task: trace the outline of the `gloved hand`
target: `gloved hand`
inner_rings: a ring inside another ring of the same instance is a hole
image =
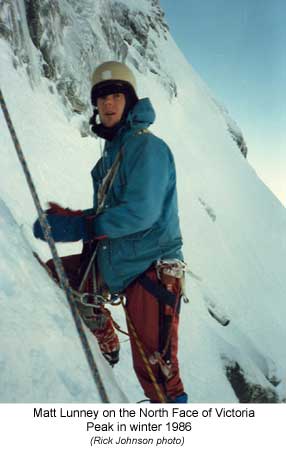
[[[80,216],[84,215],[84,211],[80,210],[73,210],[68,208],[64,208],[58,204],[53,202],[48,202],[50,208],[46,210],[46,213],[49,214],[55,214],[63,216]]]
[[[49,203],[50,208],[45,211],[47,220],[50,226],[53,239],[57,242],[72,242],[80,240],[88,241],[96,238],[93,226],[94,225],[93,220],[95,216],[86,215],[84,211],[79,210],[75,211],[68,208],[64,208],[57,204],[52,202]],[[38,218],[33,227],[33,232],[35,237],[45,241],[43,232]]]

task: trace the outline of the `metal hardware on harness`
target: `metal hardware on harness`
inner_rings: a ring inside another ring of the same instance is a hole
[[[161,279],[162,274],[168,275],[172,277],[179,278],[183,278],[185,273],[187,270],[187,264],[180,260],[176,259],[168,259],[164,260],[158,259],[155,266],[156,268],[158,278]]]
[[[185,296],[187,295],[183,294],[181,296],[181,301],[182,301],[186,304],[190,303],[190,300]]]
[[[81,293],[77,291],[74,290],[73,293],[76,298],[76,302],[80,303],[86,307],[95,308],[99,308],[103,305],[110,304],[108,305],[115,306],[119,305],[126,300],[125,296],[121,294],[112,294],[108,293],[108,296],[102,294],[96,293]],[[92,303],[88,302],[89,299],[91,299]]]
[[[109,304],[113,306],[116,306],[126,302],[126,297],[122,294],[109,294],[109,296],[108,298],[104,297],[105,303]]]
[[[158,352],[154,352],[149,358],[149,360],[150,364],[154,365],[159,364],[159,366],[163,374],[166,378],[168,380],[173,376],[171,364],[172,363],[164,361],[161,354]]]
[[[185,293],[184,289],[185,285],[184,280],[185,282],[185,273],[189,273],[188,267],[186,263],[180,260],[176,259],[171,259],[161,260],[157,260],[155,265],[158,279],[162,280],[164,276],[177,278],[181,279],[181,288],[182,290],[181,299],[185,304],[189,303],[189,300]]]

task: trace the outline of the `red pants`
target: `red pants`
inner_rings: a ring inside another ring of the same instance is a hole
[[[118,337],[114,328],[110,312],[103,305],[99,308],[88,308],[88,311],[81,311],[80,313],[83,319],[97,340],[102,353],[112,366],[118,362],[118,354],[120,346]],[[84,259],[84,254],[80,255],[73,255],[61,258],[66,275],[72,288],[76,290],[79,288],[85,271],[84,268],[86,265]],[[90,273],[84,285],[84,291],[93,294],[93,281]],[[53,260],[49,260],[46,264],[50,271],[53,278],[58,282],[58,278]]]
[[[166,378],[158,364],[153,365],[149,365],[153,373],[157,383],[166,400],[171,400],[180,395],[185,391],[180,376],[177,356],[178,348],[178,332],[179,316],[172,307],[158,299],[144,288],[138,280],[134,280],[125,291],[127,302],[126,309],[138,337],[143,347],[147,359],[156,352],[163,352],[165,361],[170,362],[172,377]],[[160,402],[161,400],[151,379],[139,349],[131,328],[128,326],[130,338],[134,370],[146,396],[153,402]],[[62,257],[62,262],[72,288],[77,289],[80,283],[82,276],[80,272],[80,268],[82,264],[82,255],[70,255],[72,256]],[[146,275],[154,282],[159,283],[155,269],[150,269]],[[52,259],[46,263],[56,280],[57,278],[55,268]],[[181,291],[180,282],[177,279],[173,292],[179,298]],[[92,286],[89,286],[90,280],[88,279],[85,288],[88,292]],[[168,347],[166,353],[164,350]]]
[[[150,365],[156,380],[162,393],[168,400],[172,400],[184,392],[183,385],[180,376],[177,356],[178,348],[178,330],[179,316],[177,312],[174,315],[174,309],[158,300],[149,292],[142,285],[137,279],[125,291],[127,302],[126,308],[129,316],[139,338],[143,346],[147,359],[155,352],[161,352],[166,346],[167,339],[169,339],[168,351],[164,359],[170,363],[172,374],[168,380],[163,374],[158,364]],[[129,329],[134,369],[146,396],[153,402],[160,402],[160,399],[149,374],[137,344],[131,328]],[[153,281],[158,283],[157,276],[155,269],[150,269],[146,275]],[[180,280],[176,280],[174,292],[178,299],[181,289],[180,284]]]
[[[77,254],[68,256],[64,257],[60,257],[66,274],[68,278],[70,284],[73,289],[78,289],[81,279],[80,274],[81,256],[80,254]],[[56,282],[57,280],[58,282],[58,278],[53,259],[47,261],[46,264],[51,272],[52,275]]]

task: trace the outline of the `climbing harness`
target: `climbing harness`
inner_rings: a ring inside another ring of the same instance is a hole
[[[143,342],[141,341],[130,317],[124,302],[122,302],[124,308],[130,335],[132,335],[145,367],[160,402],[165,403],[167,399],[165,394],[157,381],[151,366],[158,365],[165,379],[168,380],[173,376],[171,361],[166,357],[169,349],[175,316],[179,310],[180,302],[182,295],[177,295],[172,291],[174,280],[183,278],[187,268],[186,264],[179,260],[159,260],[155,265],[157,276],[161,283],[154,281],[145,273],[138,277],[138,282],[154,297],[158,300],[159,304],[165,305],[172,309],[172,313],[171,318],[163,348],[160,352],[156,351],[147,356]],[[166,281],[166,276],[169,277],[169,287]]]
[[[85,334],[81,320],[75,304],[73,293],[66,275],[60,258],[59,258],[55,244],[51,234],[50,227],[45,214],[41,206],[39,198],[22,150],[21,146],[18,139],[3,96],[1,88],[0,90],[0,101],[2,110],[12,139],[16,152],[24,173],[28,185],[37,211],[41,227],[42,227],[45,239],[49,246],[53,259],[61,288],[65,291],[67,299],[72,315],[80,340],[83,349],[92,374],[93,379],[103,403],[109,403],[109,399],[90,348],[87,338]]]
[[[168,308],[171,313],[167,327],[167,332],[164,337],[164,345],[161,344],[162,349],[153,353],[149,356],[149,363],[153,365],[158,364],[163,374],[167,380],[173,376],[170,358],[170,348],[172,332],[176,316],[179,312],[181,300],[185,300],[186,297],[184,293],[184,278],[187,268],[187,264],[177,259],[171,259],[169,260],[158,260],[155,265],[157,277],[162,283],[153,282],[146,274],[142,274],[139,278],[139,281],[146,290],[157,299],[160,305],[165,308]],[[175,284],[179,282],[175,280],[179,280],[180,294],[175,294],[173,289]]]

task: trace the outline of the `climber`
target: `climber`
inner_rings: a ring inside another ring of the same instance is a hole
[[[94,194],[93,208],[85,211],[72,211],[53,203],[46,213],[54,240],[63,242],[84,240],[83,255],[63,258],[67,271],[73,279],[73,286],[77,287],[90,255],[95,252],[96,285],[98,292],[123,293],[126,298],[127,325],[130,337],[134,369],[146,396],[153,402],[159,402],[186,403],[188,399],[181,380],[177,355],[178,347],[178,328],[184,266],[181,248],[182,242],[178,214],[175,166],[173,156],[166,143],[149,131],[149,126],[154,122],[155,112],[148,98],[138,99],[135,76],[124,63],[109,61],[97,67],[92,77],[91,101],[95,112],[90,121],[93,133],[106,140],[103,154],[92,171]],[[113,363],[118,361],[119,344],[110,314],[106,314],[105,307],[95,309],[89,308],[90,316],[86,322],[98,339],[106,358]],[[44,239],[39,220],[34,223],[34,236]],[[104,333],[108,334],[110,345],[104,348]],[[93,284],[89,276],[86,284]],[[147,358],[142,358],[141,347]],[[162,395],[158,395],[157,385]],[[51,261],[48,266],[53,270]],[[153,374],[150,378],[150,367]]]

